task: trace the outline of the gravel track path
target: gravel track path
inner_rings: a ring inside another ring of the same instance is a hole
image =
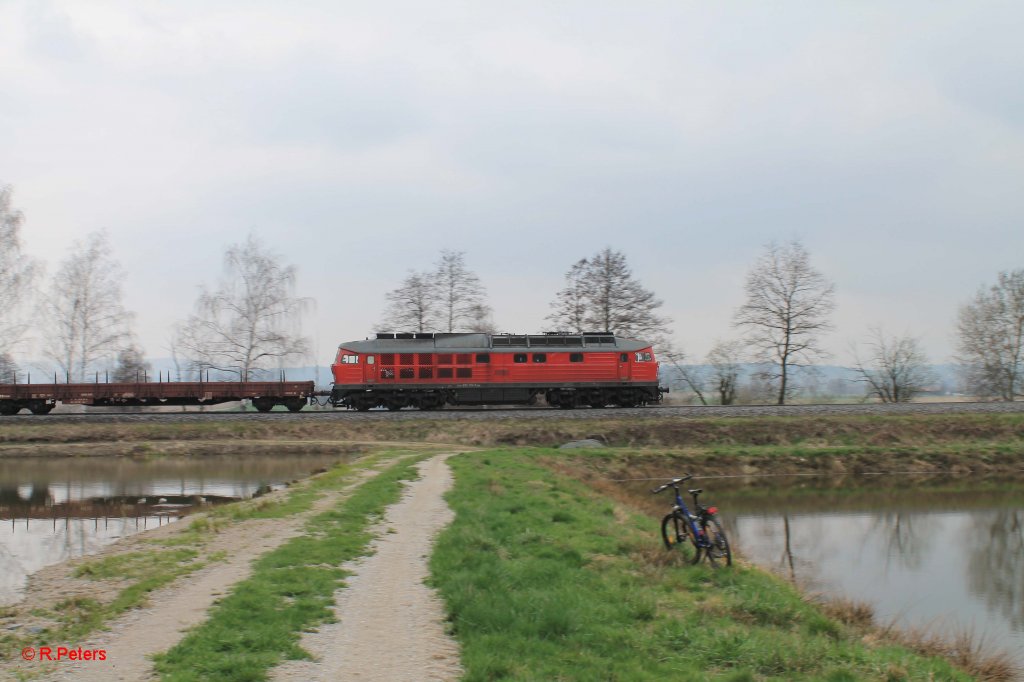
[[[151,594],[145,607],[131,610],[109,624],[109,629],[95,633],[79,644],[85,649],[106,649],[107,661],[63,662],[39,679],[43,682],[67,681],[134,682],[157,679],[149,656],[173,647],[183,636],[185,631],[205,620],[209,608],[236,583],[248,577],[254,560],[299,534],[309,518],[331,508],[376,474],[376,469],[360,472],[358,479],[340,490],[327,492],[306,512],[285,518],[241,521],[228,531],[215,535],[206,552],[222,551],[229,557],[226,561],[214,563]],[[35,591],[49,591],[49,585],[33,585]],[[132,538],[138,543],[152,535],[143,534]],[[181,530],[188,524],[183,522],[173,530]],[[107,551],[116,551],[116,544]]]
[[[154,413],[95,411],[85,414],[72,414],[56,412],[46,416],[23,415],[0,417],[0,424],[119,423],[149,422],[160,423],[250,420],[257,421],[331,421],[336,420],[356,422],[406,420],[496,420],[603,419],[611,417],[634,417],[694,419],[728,417],[858,415],[998,413],[1024,413],[1024,401],[1010,402],[933,402],[894,404],[835,404],[731,406],[653,406],[641,408],[624,408],[563,410],[550,408],[517,408],[513,407],[449,409],[434,411],[404,410],[397,412],[382,410],[359,412],[344,410],[306,410],[298,413],[282,412],[263,413],[251,412],[170,412]]]
[[[452,485],[452,475],[445,461],[451,455],[439,455],[420,463],[421,478],[408,485],[400,502],[388,508],[383,521],[376,529],[378,537],[372,544],[373,554],[343,566],[355,574],[345,579],[348,586],[337,592],[335,612],[338,622],[322,626],[317,631],[303,635],[300,645],[315,656],[315,661],[288,661],[274,670],[271,679],[277,682],[298,682],[356,680],[363,682],[418,682],[455,680],[461,676],[458,644],[445,633],[443,607],[435,592],[423,583],[428,575],[428,561],[434,537],[454,516],[442,496]]]

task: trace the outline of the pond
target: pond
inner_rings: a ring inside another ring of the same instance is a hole
[[[0,458],[0,606],[19,600],[29,575],[46,566],[95,552],[122,537],[174,522],[189,513],[206,506],[257,497],[340,462],[346,455],[256,455],[195,458],[179,457],[142,461],[112,457],[64,458]]]
[[[733,545],[743,557],[781,574],[810,591],[870,603],[879,623],[922,628],[939,635],[966,632],[983,641],[988,651],[1006,651],[1024,666],[1024,486],[1021,481],[891,476],[816,478],[789,476],[758,478],[705,477],[683,485],[704,488],[703,503],[717,505]],[[646,485],[635,487],[635,498],[654,515],[663,514],[669,504],[668,493],[652,498]]]

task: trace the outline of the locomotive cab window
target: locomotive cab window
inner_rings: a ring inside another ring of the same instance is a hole
[[[517,363],[526,363],[527,361],[527,355],[525,354],[515,354],[514,357],[514,362]]]
[[[341,356],[341,364],[358,364],[359,360],[359,356],[354,354],[352,355],[346,354]]]
[[[476,354],[476,362],[479,364],[487,364],[490,362],[490,358],[489,354],[485,353]]]
[[[569,358],[570,362],[574,363],[583,362],[584,360],[584,355],[581,353],[570,353]]]
[[[621,353],[620,356],[620,362],[621,362],[625,363],[629,361],[629,357],[628,353]]]
[[[367,364],[372,365],[375,363],[375,356],[371,355],[368,355],[366,359]]]
[[[534,353],[532,358],[534,363],[546,363],[546,353]]]
[[[649,352],[636,352],[635,357],[637,362],[648,362],[652,361],[652,354]]]

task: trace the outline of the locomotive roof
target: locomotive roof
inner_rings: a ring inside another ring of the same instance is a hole
[[[528,335],[471,333],[427,333],[407,334],[381,333],[376,338],[343,343],[338,347],[360,353],[377,353],[388,352],[401,353],[442,351],[469,352],[513,352],[528,348],[556,351],[574,349],[636,351],[650,347],[650,343],[638,340],[615,336],[609,333],[555,334]]]

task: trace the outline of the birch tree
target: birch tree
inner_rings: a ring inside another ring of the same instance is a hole
[[[853,368],[858,380],[866,385],[867,395],[876,397],[884,403],[908,402],[934,380],[927,358],[918,339],[906,334],[900,336],[887,334],[880,328],[871,328],[867,342],[868,354],[863,360],[855,350],[854,356],[855,364]]]
[[[13,372],[14,361],[12,355],[28,328],[27,305],[40,268],[21,249],[21,228],[24,222],[24,215],[12,206],[13,189],[9,186],[0,186],[0,355],[7,359],[7,372]]]
[[[185,358],[188,367],[200,371],[210,369],[237,375],[241,381],[248,381],[275,365],[291,360],[300,360],[308,355],[311,341],[301,333],[302,318],[312,301],[295,295],[296,268],[283,262],[280,256],[266,249],[255,236],[250,236],[245,243],[230,246],[225,253],[223,273],[217,288],[213,290],[202,288],[193,314],[177,327],[172,347]]]
[[[72,243],[71,252],[48,282],[43,312],[45,335],[43,351],[71,381],[84,381],[91,370],[97,369],[101,362],[110,360],[132,341],[131,325],[134,317],[123,305],[122,283],[124,276],[122,268],[112,255],[109,241],[104,233],[92,233],[83,241]]]
[[[770,243],[748,274],[745,285],[746,301],[735,313],[734,324],[747,331],[749,343],[759,352],[761,360],[771,367],[768,377],[774,383],[777,404],[783,405],[791,391],[790,378],[791,368],[825,355],[819,344],[823,333],[831,329],[829,318],[834,309],[834,285],[811,265],[808,253],[800,242],[794,241],[784,246]]]
[[[974,298],[960,309],[957,324],[958,346],[958,360],[965,369],[970,387],[979,395],[996,397],[1009,402],[1024,394],[1024,269],[1000,272],[996,284],[978,291]]]

